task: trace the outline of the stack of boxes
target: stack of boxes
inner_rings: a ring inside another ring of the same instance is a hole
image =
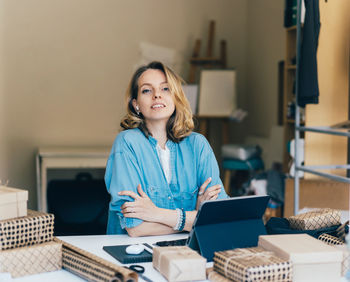
[[[245,248],[215,252],[213,269],[208,276],[209,280],[214,281],[227,281],[224,279],[232,279],[235,281],[303,281],[318,281],[316,282],[340,281],[341,276],[345,276],[348,266],[348,259],[346,246],[342,245],[335,247],[330,245],[329,241],[333,241],[337,242],[342,240],[330,240],[329,235],[325,236],[327,240],[327,244],[309,235],[300,233],[298,234],[260,235],[258,241],[258,247],[254,248]],[[340,225],[340,216],[339,211],[327,209],[321,209],[314,211],[287,218],[292,228],[303,231],[336,226]]]
[[[53,215],[35,211],[27,210],[28,191],[2,186],[0,186],[0,273],[10,273],[13,278],[17,277],[45,272],[54,271],[62,268],[62,244],[53,241],[54,219]]]

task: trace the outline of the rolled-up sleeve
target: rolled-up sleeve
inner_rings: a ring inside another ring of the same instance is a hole
[[[106,166],[105,181],[107,189],[111,196],[111,199],[109,207],[109,216],[113,216],[118,217],[120,222],[121,228],[131,228],[136,226],[144,222],[140,219],[134,218],[125,218],[121,212],[121,206],[127,201],[134,201],[134,199],[128,196],[117,195],[119,192],[126,190],[135,192],[137,195],[137,185],[141,183],[141,187],[144,187],[144,183],[142,181],[141,172],[136,160],[130,153],[126,152],[115,152],[110,155]],[[114,220],[110,220],[110,222],[117,222]],[[109,230],[114,229],[109,227],[108,227]]]
[[[218,200],[219,199],[229,198],[225,191],[223,184],[220,178],[220,173],[217,161],[213,151],[207,140],[201,135],[199,146],[200,150],[199,165],[198,178],[199,185],[202,185],[207,178],[212,177],[212,181],[209,183],[208,188],[215,185],[220,184],[222,188],[218,196]]]

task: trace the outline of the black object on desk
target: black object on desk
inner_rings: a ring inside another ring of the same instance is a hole
[[[140,265],[135,264],[130,266],[129,265],[129,269],[130,269],[136,272],[141,278],[147,282],[152,282],[154,281],[150,279],[144,275],[145,269],[144,267]]]
[[[262,218],[269,200],[270,196],[244,196],[219,200],[202,202],[187,241],[186,245],[198,252],[209,261],[213,261],[214,252],[238,248],[252,247],[257,246],[259,235],[266,235],[266,230]]]
[[[187,241],[187,238],[184,239],[170,240],[156,242],[156,245],[160,247],[177,246],[185,246]]]
[[[115,245],[113,246],[103,246],[103,250],[107,252],[121,263],[124,264],[137,263],[148,262],[152,262],[152,254],[146,250],[144,250],[141,254],[135,255],[127,254],[125,250],[130,245]]]

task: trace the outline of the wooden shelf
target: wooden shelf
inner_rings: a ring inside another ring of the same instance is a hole
[[[295,32],[296,32],[297,28],[296,25],[292,25],[294,26],[287,27],[286,30],[286,31]],[[303,28],[303,24],[301,24],[301,28]]]
[[[295,77],[297,66],[295,63],[296,49],[297,31],[297,27],[294,25],[286,28],[286,51],[285,56],[284,79],[284,87],[283,94],[284,106],[283,111],[284,121],[283,125],[284,129],[283,148],[284,148],[283,167],[284,172],[289,172],[290,159],[286,144],[294,138],[295,122],[295,118],[287,118],[288,107],[289,102],[293,102],[295,99],[294,89],[295,87]]]
[[[295,124],[295,120],[293,119],[286,119],[286,123],[289,124],[295,125],[293,124]],[[300,120],[300,125],[304,125],[305,122],[301,121]]]
[[[294,26],[287,27],[286,30],[289,31],[296,31],[297,28],[296,25],[292,25]]]

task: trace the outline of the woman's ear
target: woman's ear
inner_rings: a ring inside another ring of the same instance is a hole
[[[133,99],[132,102],[132,104],[137,114],[139,115],[140,112],[139,107],[137,104],[136,99]]]

